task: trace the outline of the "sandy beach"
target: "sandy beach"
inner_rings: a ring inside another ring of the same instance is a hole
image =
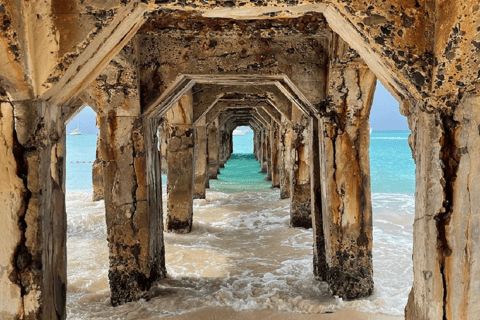
[[[289,312],[282,312],[270,310],[244,311],[236,311],[231,308],[205,308],[203,309],[179,315],[163,318],[160,319],[179,320],[259,320],[257,319],[266,320],[339,320],[399,320],[405,318],[402,316],[397,316],[365,313],[352,310],[337,310],[332,313],[316,314],[305,314]]]

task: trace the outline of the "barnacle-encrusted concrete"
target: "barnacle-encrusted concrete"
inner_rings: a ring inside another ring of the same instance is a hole
[[[168,194],[167,203],[166,230],[181,233],[186,233],[190,232],[192,227],[195,169],[195,129],[193,125],[192,93],[189,91],[164,115],[168,122],[167,161],[168,168],[167,181],[167,190]]]
[[[208,165],[207,142],[207,130],[206,123],[205,119],[201,119],[195,126],[195,171],[194,194],[194,199],[205,199],[206,195],[206,186],[208,182]]]
[[[311,135],[309,121],[308,117],[301,112],[294,109],[292,120],[294,124],[292,129],[291,152],[290,156],[292,160],[291,189],[290,188],[291,204],[290,225],[294,227],[312,228],[311,205],[311,199],[310,162],[309,155],[311,151],[310,136]]]
[[[370,295],[373,291],[372,245],[373,244],[369,162],[369,115],[372,104],[376,78],[372,72],[364,65],[356,66],[339,64],[332,62],[330,72],[329,103],[322,106],[320,128],[321,189],[323,194],[322,203],[325,248],[321,248],[321,253],[325,249],[327,269],[326,275],[317,275],[328,282],[330,288],[334,294],[347,299],[357,298]]]
[[[96,169],[102,173],[103,191],[105,202],[110,264],[109,279],[112,305],[118,305],[141,298],[157,280],[164,278],[166,273],[164,259],[161,255],[163,248],[163,236],[155,226],[163,224],[159,217],[153,214],[149,208],[147,173],[146,138],[144,124],[140,114],[140,102],[137,87],[136,48],[130,43],[122,51],[108,66],[96,80],[91,83],[90,88],[82,97],[90,104],[97,114],[97,124],[100,130],[98,141],[97,162],[101,169]]]
[[[368,116],[376,76],[401,103],[400,111],[407,117],[412,131],[409,141],[416,164],[416,202],[414,230],[414,283],[406,310],[406,319],[477,319],[480,309],[480,235],[479,173],[480,133],[480,6],[477,0],[451,1],[334,0],[264,1],[208,1],[192,0],[154,1],[112,0],[24,1],[0,0],[0,199],[4,220],[0,230],[0,319],[64,319],[66,315],[65,125],[86,102],[97,111],[100,138],[94,172],[95,198],[105,197],[111,267],[109,273],[113,305],[137,299],[156,281],[165,277],[163,237],[161,170],[168,172],[169,209],[168,228],[188,231],[192,223],[192,197],[203,197],[208,175],[214,179],[232,152],[232,131],[238,126],[249,125],[254,131],[254,154],[274,186],[279,185],[281,198],[291,198],[293,220],[314,228],[314,272],[318,279],[326,280],[334,293],[348,299],[368,295],[373,287],[371,271],[371,213],[368,156]],[[188,95],[188,112],[172,115]]]

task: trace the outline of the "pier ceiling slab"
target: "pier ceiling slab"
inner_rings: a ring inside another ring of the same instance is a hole
[[[171,86],[148,107],[143,116],[149,118],[157,118],[161,117],[187,93],[191,90],[193,97],[193,105],[194,123],[206,115],[220,100],[234,102],[238,104],[249,103],[257,104],[262,103],[265,111],[279,121],[280,114],[290,121],[292,116],[292,108],[297,108],[299,112],[312,116],[316,116],[317,110],[288,77],[284,75],[267,76],[251,75],[180,75]]]
[[[270,20],[243,20],[206,18],[195,12],[164,10],[152,15],[146,25],[140,29],[136,37],[139,49],[140,88],[143,107],[148,106],[166,91],[179,75],[184,74],[210,75],[214,78],[223,75],[242,75],[263,76],[286,75],[313,104],[324,99],[324,89],[327,78],[326,69],[328,61],[329,45],[332,34],[320,13],[310,13],[298,18]]]
[[[477,0],[454,1],[408,0],[401,2],[380,0],[364,1],[319,0],[315,1],[224,1],[174,0],[170,1],[96,0],[76,0],[62,1],[44,0],[25,3],[19,1],[1,0],[0,5],[0,59],[2,66],[0,73],[0,94],[12,101],[34,99],[47,100],[54,105],[67,103],[75,99],[133,36],[142,51],[138,56],[141,66],[141,86],[142,102],[145,107],[169,86],[179,73],[240,74],[286,74],[313,103],[324,98],[320,89],[326,77],[324,70],[330,55],[333,34],[337,33],[358,53],[385,86],[399,99],[419,100],[431,98],[431,103],[426,107],[453,110],[464,94],[478,93],[480,78],[478,67],[480,26],[480,12]]]
[[[225,110],[219,117],[219,121],[220,127],[223,125],[227,125],[228,127],[237,126],[248,125],[253,122],[257,124],[260,127],[268,130],[270,128],[270,124],[269,119],[265,119],[258,113],[256,109],[245,109],[240,111],[236,110]]]
[[[246,108],[262,109],[271,117],[278,123],[280,123],[282,118],[282,114],[272,105],[270,101],[257,99],[253,100],[234,100],[220,99],[209,111],[205,113],[204,117],[205,121],[207,125],[214,121],[223,110],[229,109],[242,110]],[[202,118],[201,117],[197,122]]]
[[[477,0],[469,0],[465,2],[407,0],[399,4],[394,1],[375,0],[369,2],[354,0],[346,2],[338,0],[322,1],[301,1],[291,2],[251,1],[171,1],[159,4],[159,8],[152,12],[148,23],[143,26],[140,32],[144,40],[156,33],[162,37],[167,33],[171,35],[169,47],[186,41],[193,46],[174,52],[174,60],[188,67],[198,48],[211,53],[199,62],[200,72],[225,73],[233,71],[220,64],[208,64],[213,60],[224,57],[231,60],[240,57],[233,72],[246,73],[261,69],[270,70],[275,67],[282,68],[281,58],[271,63],[268,54],[255,66],[251,63],[243,64],[258,40],[272,39],[271,44],[280,39],[284,40],[297,31],[296,38],[306,39],[319,38],[329,42],[331,38],[330,28],[356,51],[380,80],[398,100],[420,100],[433,97],[432,108],[451,108],[465,92],[478,91],[480,77],[478,70],[480,12]],[[175,33],[185,35],[191,34],[192,38],[186,37],[182,40],[175,37]],[[274,52],[279,57],[272,44],[267,52]],[[228,41],[233,41],[237,45],[229,48]],[[288,26],[293,33],[284,32]],[[183,17],[176,22],[174,17]],[[241,48],[237,52],[231,48]],[[258,48],[265,48],[259,43]]]
[[[146,19],[144,15],[150,8],[147,4],[135,1],[121,0],[93,1],[74,0],[66,1],[41,0],[29,2],[2,0],[0,4],[0,60],[2,67],[0,71],[0,85],[6,92],[10,101],[37,99],[46,100],[54,104],[63,104],[72,100],[90,83],[133,36]]]

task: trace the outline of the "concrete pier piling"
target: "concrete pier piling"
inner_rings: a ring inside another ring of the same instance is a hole
[[[207,129],[208,131],[207,137],[208,153],[208,161],[209,175],[209,179],[216,179],[219,172],[219,154],[220,148],[219,143],[219,139],[218,120],[216,120],[210,124]]]
[[[311,201],[310,160],[311,145],[310,140],[310,129],[309,120],[301,111],[294,108],[292,111],[293,115],[292,120],[295,124],[292,129],[291,152],[292,166],[290,194],[291,198],[290,221],[290,226],[295,227],[312,228],[311,205]]]
[[[190,90],[166,112],[165,118],[168,123],[167,158],[168,171],[167,176],[167,212],[165,229],[170,232],[183,233],[190,233],[193,221],[193,208],[195,173],[195,128],[193,125],[193,96]]]
[[[207,141],[207,128],[204,118],[201,122],[195,125],[195,171],[194,194],[194,199],[205,199],[206,193],[206,186],[208,182],[208,164]]]

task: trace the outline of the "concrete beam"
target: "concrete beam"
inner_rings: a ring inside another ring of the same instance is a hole
[[[87,46],[67,69],[58,82],[41,96],[42,99],[56,105],[65,105],[80,94],[102,71],[116,54],[120,51],[135,34],[145,21],[145,13],[153,9],[144,3],[132,1],[124,7],[120,9],[113,21],[101,31],[98,34]]]
[[[250,94],[257,95],[257,98],[265,98],[270,100],[272,106],[273,106],[288,119],[291,119],[292,107],[299,108],[304,112],[311,114],[315,111],[313,107],[301,92],[286,75],[273,76],[253,75],[217,75],[213,77],[209,75],[180,75],[164,92],[149,105],[144,114],[147,117],[162,117],[164,113],[190,89],[197,87],[198,102],[195,106],[195,110],[194,120],[196,121],[206,114],[215,104],[216,101],[226,95],[231,94],[235,100],[235,94]]]

